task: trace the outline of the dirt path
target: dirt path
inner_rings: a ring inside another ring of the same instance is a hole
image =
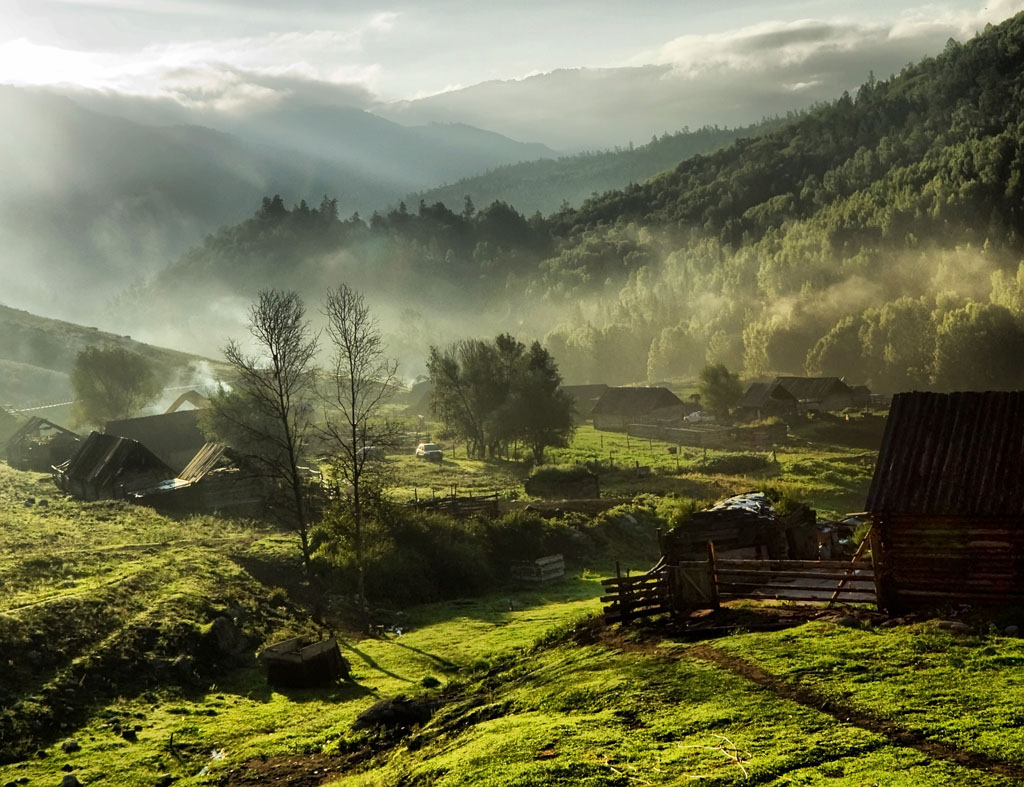
[[[704,644],[690,646],[684,651],[687,656],[710,662],[744,678],[772,692],[780,697],[828,714],[840,722],[853,725],[887,738],[897,745],[919,751],[932,758],[948,761],[963,767],[1017,779],[1024,779],[1024,767],[980,754],[959,749],[950,744],[930,740],[920,733],[901,727],[897,724],[879,719],[834,701],[808,688],[789,683],[742,659],[730,655]]]

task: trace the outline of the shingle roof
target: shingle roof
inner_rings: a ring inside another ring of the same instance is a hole
[[[865,508],[872,513],[942,515],[1021,516],[1024,510],[1024,392],[966,392],[946,394],[914,392],[898,394],[893,399],[873,480]]]
[[[654,387],[610,387],[602,394],[593,408],[592,412],[599,414],[637,414],[646,413],[663,408],[683,405],[682,401],[674,394],[666,388]]]

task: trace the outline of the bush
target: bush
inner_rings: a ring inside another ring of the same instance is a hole
[[[713,474],[742,475],[753,473],[771,468],[773,464],[768,454],[742,453],[725,453],[706,457],[695,462],[692,468],[698,472]]]

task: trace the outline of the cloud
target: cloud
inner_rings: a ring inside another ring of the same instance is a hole
[[[491,82],[414,101],[378,107],[378,112],[401,122],[459,121],[518,138],[535,140],[565,150],[608,147],[647,140],[654,134],[708,124],[743,125],[855,91],[873,73],[882,79],[911,63],[940,52],[950,36],[964,41],[988,22],[998,22],[1024,7],[1024,0],[998,0],[977,11],[958,11],[924,6],[887,21],[857,21],[841,18],[767,22],[711,34],[681,36],[629,58],[621,68],[569,69],[518,80]]]

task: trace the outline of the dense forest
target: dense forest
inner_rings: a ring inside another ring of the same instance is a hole
[[[367,217],[338,218],[334,201],[288,207],[278,198],[267,198],[254,218],[211,236],[146,288],[166,306],[186,295],[190,304],[266,284],[313,291],[345,278],[373,298],[412,304],[393,319],[392,332],[409,334],[404,358],[447,338],[437,311],[461,324],[457,336],[506,329],[545,340],[568,382],[631,382],[693,376],[706,362],[720,362],[753,378],[780,372],[840,375],[882,390],[1016,387],[1024,383],[1019,362],[1024,345],[1024,14],[961,44],[950,39],[944,51],[884,80],[871,76],[858,91],[716,152],[692,157],[657,177],[550,213],[526,215],[504,201],[476,207],[469,198],[454,208],[424,201]]]

